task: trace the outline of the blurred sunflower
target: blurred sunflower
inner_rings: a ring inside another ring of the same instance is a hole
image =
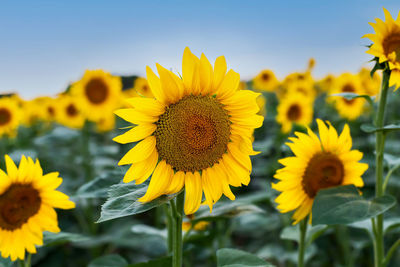
[[[81,107],[82,112],[88,120],[96,122],[112,113],[118,106],[120,102],[122,83],[120,77],[113,76],[109,73],[105,72],[102,70],[87,70],[81,80],[75,83],[71,87],[71,94],[76,97],[77,104]]]
[[[37,108],[38,107],[42,108],[43,110],[41,113],[42,117],[41,118],[42,120],[47,122],[51,122],[55,121],[58,115],[58,109],[59,105],[58,103],[58,99],[57,99],[50,97],[41,97],[36,99],[36,100],[38,104]]]
[[[83,126],[85,122],[85,118],[82,113],[74,98],[71,96],[67,94],[60,96],[58,102],[59,108],[58,106],[57,120],[59,123],[67,127],[75,129],[81,129]]]
[[[326,99],[329,101],[333,101],[336,109],[340,115],[340,116],[349,120],[354,120],[358,118],[364,111],[365,99],[361,98],[357,98],[350,100],[340,96],[333,96]],[[365,93],[362,88],[360,78],[358,75],[354,75],[349,73],[343,73],[336,79],[333,87],[332,94],[345,93],[353,93],[361,95]]]
[[[334,82],[335,80],[335,76],[331,74],[329,74],[322,79],[317,82],[316,85],[318,88],[320,92],[329,93],[332,91]]]
[[[146,194],[139,201],[148,202],[164,194],[178,193],[185,186],[185,199],[184,210],[186,214],[192,214],[197,211],[202,200],[203,191],[211,212],[213,204],[224,194],[233,201],[234,197],[229,185],[236,186],[247,185],[250,181],[251,163],[249,155],[256,155],[252,148],[251,138],[254,129],[262,125],[263,117],[256,114],[259,109],[256,100],[258,94],[248,90],[238,90],[241,76],[232,70],[227,71],[226,61],[223,56],[216,58],[214,69],[203,53],[199,60],[187,47],[183,53],[182,79],[158,64],[157,67],[160,77],[157,77],[151,69],[147,66],[147,78],[154,98],[137,97],[127,100],[132,108],[119,110],[115,112],[121,118],[138,126],[113,139],[120,144],[141,141],[120,160],[119,165],[133,164],[124,176],[124,182],[135,180],[139,185],[152,175]]]
[[[389,12],[384,8],[383,8],[385,16],[385,22],[378,18],[376,18],[376,23],[369,23],[374,28],[375,32],[374,34],[367,34],[363,36],[370,39],[373,43],[367,52],[372,55],[379,58],[379,64],[388,61],[389,67],[392,71],[390,77],[389,86],[396,86],[396,90],[400,85],[400,14],[395,21]]]
[[[322,120],[317,119],[319,131],[319,137],[308,128],[308,134],[295,132],[296,137],[288,138],[293,143],[286,143],[290,148],[294,152],[295,156],[284,158],[278,161],[285,166],[278,170],[274,176],[280,182],[272,184],[272,188],[282,193],[275,200],[278,204],[277,208],[283,213],[296,210],[292,217],[295,225],[309,214],[310,214],[314,198],[320,189],[343,185],[353,184],[358,187],[362,187],[364,183],[361,177],[368,167],[366,163],[359,163],[363,155],[359,150],[351,150],[352,142],[348,125],[344,126],[342,133],[338,136],[336,129],[328,122],[328,128]]]
[[[292,129],[293,123],[303,126],[307,126],[311,123],[313,116],[313,102],[310,98],[305,98],[302,94],[298,93],[294,93],[292,94],[288,94],[287,97],[282,99],[279,104],[277,108],[277,112],[276,121],[282,126],[281,131],[284,133],[289,133]]]
[[[302,98],[306,98],[313,101],[315,99],[316,95],[316,90],[314,89],[314,85],[312,82],[305,80],[295,80],[287,84],[287,89],[286,94],[298,94],[302,95]]]
[[[262,91],[271,92],[275,91],[275,90],[279,83],[275,75],[272,70],[265,69],[260,72],[253,80],[253,87],[254,89]]]
[[[35,245],[43,245],[43,231],[48,231],[56,233],[60,231],[58,226],[57,215],[54,208],[69,209],[74,208],[75,204],[69,200],[68,196],[55,189],[62,183],[62,179],[58,177],[58,173],[51,173],[44,175],[41,167],[39,161],[34,162],[31,158],[22,157],[18,169],[10,157],[6,154],[5,158],[7,173],[0,170],[0,246],[1,256],[5,258],[10,257],[13,262],[18,258],[24,260],[26,250],[30,253],[36,253],[36,249]]]
[[[115,116],[114,114],[110,114],[107,116],[105,116],[99,120],[96,124],[97,130],[99,132],[108,132],[114,130],[115,128],[116,121]]]
[[[283,87],[288,87],[289,84],[297,81],[298,82],[303,82],[309,84],[313,84],[314,82],[311,72],[307,71],[308,72],[296,72],[292,73],[285,77],[285,78],[282,83],[285,86]]]
[[[4,97],[0,98],[0,137],[5,135],[7,136],[14,137],[17,133],[17,129],[21,122],[22,113],[20,107],[18,103],[14,98],[8,97]]]
[[[377,72],[374,72],[373,78],[372,76],[371,78],[370,71],[370,70],[366,68],[362,68],[359,73],[361,83],[362,87],[365,91],[366,94],[370,96],[378,96],[380,90],[381,78]]]
[[[141,96],[152,98],[154,98],[154,96],[146,79],[141,77],[139,77],[135,80],[133,89]]]
[[[266,99],[263,94],[261,94],[257,97],[256,101],[259,108],[260,109],[258,113],[256,113],[262,116],[265,117],[267,112],[266,105]]]

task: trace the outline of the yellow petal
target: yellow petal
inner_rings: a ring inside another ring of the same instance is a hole
[[[200,206],[202,198],[202,185],[200,176],[199,172],[195,172],[194,174],[190,172],[187,172],[185,176],[185,197],[184,210],[186,215],[188,215],[192,214],[196,212]]]
[[[156,129],[158,127],[154,124],[148,123],[146,124],[142,124],[135,127],[126,132],[125,133],[114,138],[113,141],[123,144],[129,143],[136,142],[145,138],[152,134]]]
[[[155,148],[156,144],[156,138],[153,136],[149,136],[142,141],[140,142],[133,148],[126,153],[123,158],[119,161],[118,165],[125,165],[139,162],[144,160],[148,158],[151,154]]]

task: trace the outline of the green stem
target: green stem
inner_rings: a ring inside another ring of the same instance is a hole
[[[307,218],[304,218],[300,223],[299,227],[300,231],[299,249],[298,252],[298,267],[304,267],[304,257],[306,244],[305,243],[306,239],[307,227]]]
[[[167,235],[168,247],[168,254],[170,254],[172,253],[173,243],[173,223],[174,221],[172,215],[171,209],[168,209],[168,208],[167,204],[165,204],[163,205],[167,220],[167,229],[168,237]]]
[[[19,260],[19,263],[20,267],[31,267],[31,258],[32,254],[28,253],[28,254],[25,260]]]
[[[182,250],[183,246],[182,237],[182,220],[183,216],[184,196],[184,191],[183,191],[177,195],[175,202],[172,199],[171,203],[170,201],[173,220],[173,236],[172,251],[173,249],[172,266],[175,267],[181,267],[182,265]]]
[[[380,197],[384,195],[383,184],[383,159],[385,139],[385,134],[381,131],[376,131],[376,138],[376,178],[375,193],[376,197]],[[385,109],[386,105],[387,97],[389,86],[390,70],[386,69],[383,72],[382,86],[378,107],[378,111],[376,115],[375,126],[378,128],[382,128],[384,124]],[[383,261],[384,255],[383,223],[383,214],[381,214],[376,217],[376,235],[375,233],[376,251],[374,252],[375,258],[375,267],[380,267]]]
[[[384,266],[388,264],[393,254],[396,250],[397,248],[400,244],[400,239],[398,239],[391,247],[388,252],[382,264]]]
[[[85,181],[91,181],[93,177],[92,170],[92,162],[90,152],[90,126],[91,126],[89,122],[86,122],[82,130],[81,129],[82,137],[82,146],[83,152],[82,150],[83,158],[83,167],[85,171]]]

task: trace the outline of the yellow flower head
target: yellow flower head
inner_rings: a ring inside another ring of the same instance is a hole
[[[400,85],[400,14],[395,21],[389,12],[384,8],[385,18],[385,22],[378,18],[376,18],[376,23],[369,23],[374,28],[375,32],[374,34],[367,34],[363,36],[369,38],[373,43],[367,52],[372,55],[379,58],[379,63],[388,62],[390,70],[392,70],[389,82],[389,86],[396,86],[397,89]]]
[[[186,214],[192,214],[199,209],[203,193],[210,208],[224,194],[233,201],[234,197],[229,186],[247,185],[250,181],[251,163],[249,155],[256,155],[252,148],[251,137],[254,129],[262,125],[263,117],[255,114],[259,111],[256,101],[258,94],[248,90],[238,90],[240,75],[232,70],[227,71],[226,61],[223,56],[217,58],[213,67],[203,53],[199,60],[187,47],[183,53],[182,79],[157,63],[158,76],[147,66],[147,78],[151,90],[155,98],[138,97],[127,100],[131,108],[115,111],[118,116],[138,126],[113,139],[120,144],[141,141],[120,160],[119,165],[132,164],[124,178],[124,183],[135,180],[138,185],[152,175],[146,194],[139,201],[148,202],[162,195],[176,193],[185,188],[185,201],[184,210]]]
[[[349,120],[355,120],[363,113],[365,104],[365,98],[357,98],[350,100],[340,96],[331,96],[333,97],[328,97],[327,101],[334,101],[335,107],[341,117],[345,118]],[[361,95],[366,94],[362,87],[360,77],[356,75],[348,73],[343,73],[336,79],[332,90],[332,94],[345,93],[355,93]]]
[[[51,122],[55,121],[58,116],[58,110],[59,106],[58,103],[58,99],[53,98],[49,97],[40,97],[35,99],[37,106],[35,107],[43,109],[39,112],[40,116],[41,114],[40,119],[46,122]]]
[[[146,79],[141,77],[139,77],[135,80],[133,89],[141,96],[152,98],[154,97],[154,96]]]
[[[283,82],[284,87],[287,87],[289,84],[297,81],[298,82],[303,82],[309,84],[313,84],[313,78],[311,74],[312,73],[308,71],[303,73],[301,72],[296,72],[292,73],[285,77],[284,81]]]
[[[15,98],[7,97],[3,97],[1,98],[0,99],[0,137],[6,135],[12,137],[16,135],[19,124],[20,125],[22,117],[22,113],[19,105]]]
[[[279,83],[275,75],[272,70],[265,69],[260,72],[253,80],[253,88],[257,90],[269,92],[274,92],[277,87]]]
[[[320,189],[343,185],[353,184],[358,187],[362,187],[364,183],[361,177],[368,167],[367,164],[358,162],[362,159],[363,154],[357,150],[351,150],[352,142],[348,125],[345,125],[342,132],[339,137],[335,128],[328,121],[328,128],[322,120],[317,119],[319,131],[319,137],[312,131],[308,128],[308,134],[295,132],[296,137],[288,138],[292,142],[287,144],[291,149],[295,155],[291,157],[284,158],[278,161],[285,167],[278,169],[274,177],[280,181],[271,187],[282,193],[275,200],[278,205],[277,208],[283,213],[296,210],[293,215],[294,224],[296,224],[310,214],[313,202],[316,195]]]
[[[64,94],[59,97],[58,104],[57,120],[60,124],[70,128],[77,129],[81,129],[83,126],[85,122],[85,117],[84,117],[80,108],[77,102],[74,97],[73,97],[68,94]]]
[[[366,94],[370,96],[378,96],[380,90],[381,78],[378,72],[374,72],[374,74],[372,78],[371,78],[370,74],[370,70],[366,68],[362,68],[359,73],[360,78],[362,87],[365,91]]]
[[[114,130],[115,129],[116,119],[115,121],[115,116],[114,114],[110,114],[110,115],[104,117],[99,120],[96,125],[97,127],[97,131],[101,133],[102,133]]]
[[[34,162],[31,158],[22,156],[18,169],[10,157],[6,154],[5,158],[7,173],[0,170],[0,246],[1,256],[5,258],[11,257],[12,262],[18,258],[23,260],[25,256],[25,250],[32,254],[37,252],[35,245],[43,245],[43,231],[48,231],[56,233],[60,231],[58,226],[57,215],[54,208],[69,209],[74,208],[75,204],[69,200],[68,196],[55,189],[62,183],[62,179],[55,172],[44,175],[41,167],[39,161]]]
[[[71,92],[76,98],[76,100],[84,115],[88,120],[97,122],[105,116],[107,116],[113,112],[118,106],[120,102],[122,83],[120,77],[116,77],[102,70],[87,70],[82,79],[71,86]]]
[[[331,74],[329,74],[322,79],[317,82],[317,87],[319,88],[320,92],[331,93],[335,79],[335,76]]]
[[[287,89],[286,94],[284,97],[287,95],[293,94],[297,94],[302,95],[302,98],[306,98],[310,100],[310,101],[314,101],[314,100],[316,96],[316,92],[314,88],[314,84],[311,82],[307,80],[295,80],[287,84]]]
[[[287,97],[283,98],[280,102],[277,108],[277,115],[276,119],[279,124],[281,124],[283,133],[289,133],[292,129],[293,123],[303,126],[307,126],[311,123],[313,116],[313,101],[309,98],[305,97],[300,93],[295,93],[291,94],[287,94]]]

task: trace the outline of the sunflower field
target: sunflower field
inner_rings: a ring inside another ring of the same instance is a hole
[[[0,267],[23,266],[109,267],[204,266],[232,267],[247,266],[370,266],[379,267],[400,266],[400,134],[399,92],[400,82],[400,15],[396,19],[384,8],[384,18],[372,23],[371,33],[365,34],[371,45],[364,50],[371,56],[372,69],[362,68],[356,73],[347,72],[318,79],[312,75],[317,63],[312,57],[302,71],[290,74],[279,80],[272,69],[261,70],[252,80],[241,80],[240,75],[229,67],[223,55],[210,62],[205,54],[195,55],[187,46],[183,52],[182,70],[171,70],[169,66],[146,67],[146,77],[113,75],[103,69],[89,70],[56,95],[27,100],[14,93],[0,95]]]

